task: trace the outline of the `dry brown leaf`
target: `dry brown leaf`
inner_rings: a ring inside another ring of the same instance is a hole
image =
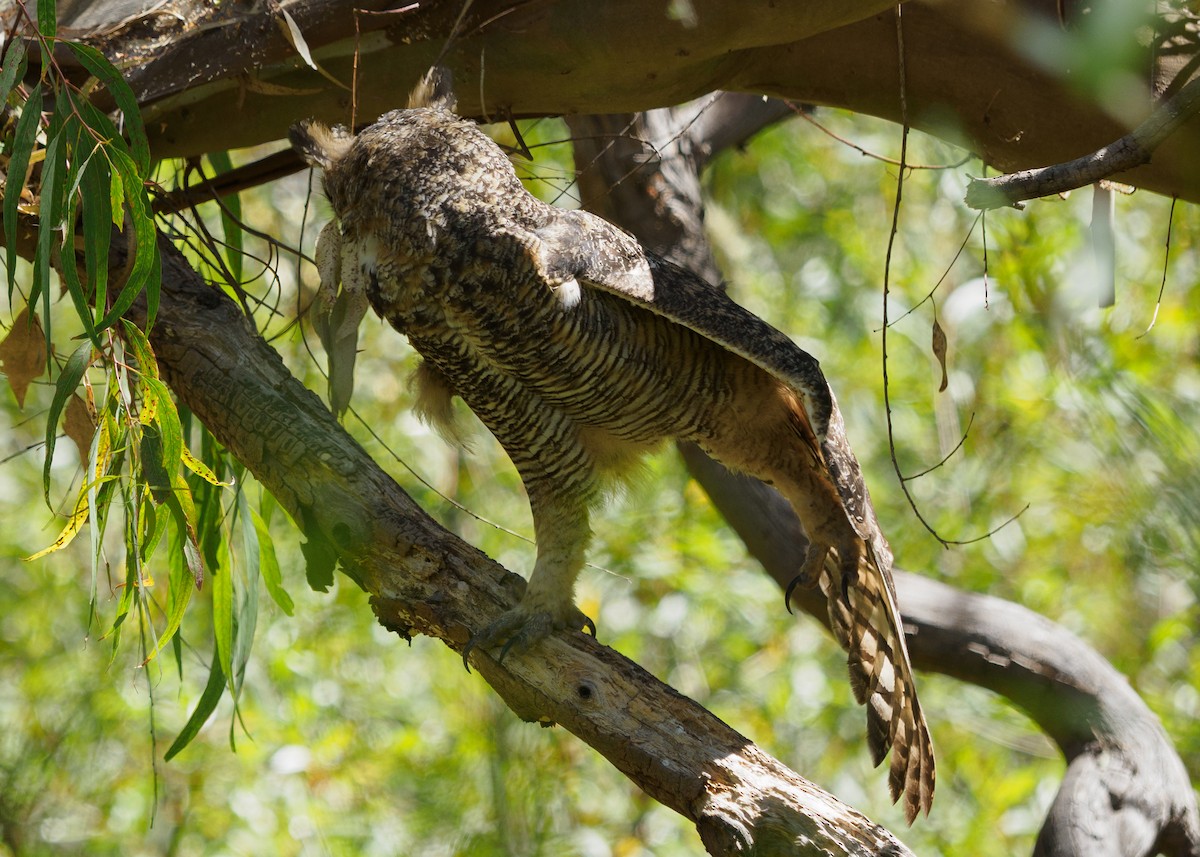
[[[65,409],[64,432],[75,444],[79,450],[80,460],[86,464],[88,460],[90,449],[96,426],[96,419],[93,406],[77,394],[73,394]]]
[[[0,370],[6,375],[16,397],[19,407],[23,408],[25,396],[30,383],[42,374],[46,366],[46,352],[45,335],[36,313],[31,316],[27,306],[16,318],[8,334],[0,344]]]
[[[947,336],[935,317],[932,328],[932,350],[939,363],[942,374],[941,382],[938,391],[943,392],[947,389],[948,383],[947,367],[946,363],[947,355]]]

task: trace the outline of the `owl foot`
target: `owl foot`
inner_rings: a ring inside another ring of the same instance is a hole
[[[469,655],[477,648],[487,650],[503,643],[497,660],[500,664],[510,652],[522,653],[555,631],[586,629],[594,638],[597,628],[592,620],[572,605],[567,609],[565,617],[557,616],[549,610],[528,610],[522,605],[518,605],[471,637],[463,650],[463,664],[470,672]]]
[[[791,597],[797,587],[812,588],[817,585],[831,546],[812,542],[809,546],[805,561],[800,571],[787,586],[785,592],[785,606],[791,614]],[[849,588],[858,582],[858,567],[860,554],[855,545],[848,545],[838,549],[841,584],[841,592],[843,599],[848,599]]]

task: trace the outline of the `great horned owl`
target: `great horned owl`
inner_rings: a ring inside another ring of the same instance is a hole
[[[473,123],[455,116],[449,91],[434,74],[415,93],[410,109],[392,111],[354,137],[307,121],[292,128],[291,143],[311,164],[324,169],[324,188],[337,218],[322,231],[316,256],[321,277],[316,324],[330,354],[334,410],[345,410],[357,326],[369,305],[407,338],[424,360],[417,373],[421,413],[435,420],[448,416],[451,396],[461,397],[503,445],[525,484],[532,510],[538,554],[521,603],[473,636],[465,650],[525,648],[554,631],[595,627],[574,605],[573,590],[589,538],[589,507],[600,497],[603,484],[667,439],[689,440],[732,469],[749,473],[775,486],[792,504],[812,544],[796,580],[826,593],[834,632],[847,653],[854,694],[868,709],[868,739],[876,764],[892,749],[889,782],[893,799],[904,793],[907,819],[930,807],[934,785],[932,743],[918,702],[891,579],[891,560],[819,363],[779,332],[693,275],[647,252],[632,237],[591,213],[553,208],[527,193],[503,151]]]

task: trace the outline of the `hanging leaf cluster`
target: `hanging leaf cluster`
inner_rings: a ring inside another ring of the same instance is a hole
[[[241,472],[188,412],[178,408],[161,376],[147,333],[124,317],[140,297],[145,303],[146,330],[153,325],[159,304],[161,270],[154,214],[148,192],[153,164],[136,97],[112,62],[91,46],[57,39],[54,0],[38,0],[36,19],[21,2],[27,36],[9,40],[0,63],[0,167],[4,175],[2,219],[9,305],[21,308],[0,347],[0,364],[22,406],[30,383],[47,372],[54,383],[44,435],[43,496],[54,511],[52,472],[60,430],[78,446],[83,474],[59,536],[27,561],[64,549],[85,531],[90,537],[92,617],[96,616],[100,592],[117,594],[115,615],[105,631],[115,653],[128,618],[136,617],[143,663],[153,660],[169,643],[182,672],[181,626],[193,592],[211,582],[215,644],[209,686],[168,757],[189,743],[227,689],[237,699],[256,624],[260,586],[289,614],[292,610],[267,529],[274,503],[267,496],[260,511],[252,509],[239,482]],[[78,343],[64,361],[56,351],[54,325],[79,329]],[[73,82],[57,63],[65,48],[89,77],[83,84]],[[116,527],[120,526],[123,565],[111,562]],[[165,547],[165,574],[152,574],[151,559]],[[203,450],[199,458],[188,449],[188,438],[198,438]],[[113,265],[112,247],[124,248],[122,265]],[[57,309],[62,295],[70,298],[66,315]]]

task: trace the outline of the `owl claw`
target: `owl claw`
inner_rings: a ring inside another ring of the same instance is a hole
[[[785,606],[791,614],[791,597],[797,587],[812,588],[818,584],[830,547],[812,542],[809,547],[804,563],[800,571],[787,586],[785,592]],[[848,600],[850,588],[858,583],[858,566],[861,552],[852,544],[838,547],[841,595],[844,600]]]
[[[830,549],[828,545],[820,545],[815,542],[810,542],[803,566],[799,572],[791,581],[785,589],[785,608],[791,613],[791,597],[797,587],[812,588],[818,584],[825,559]]]
[[[463,664],[470,671],[469,656],[476,649],[487,650],[503,643],[496,661],[500,664],[510,652],[522,653],[555,631],[586,629],[594,638],[596,634],[596,623],[572,605],[566,619],[557,618],[550,611],[542,610],[531,612],[519,606],[502,615],[496,620],[471,637],[463,650]]]

